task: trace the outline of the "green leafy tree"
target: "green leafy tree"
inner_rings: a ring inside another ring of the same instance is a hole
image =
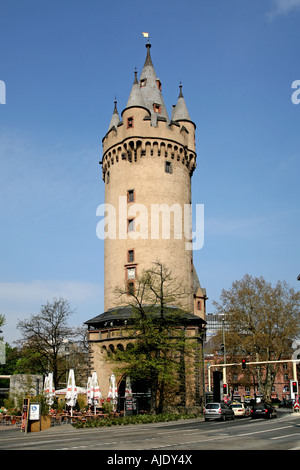
[[[249,362],[277,361],[292,355],[291,345],[293,341],[299,335],[300,323],[300,293],[289,287],[286,282],[278,282],[274,287],[262,277],[253,277],[247,274],[241,280],[233,282],[230,289],[221,291],[220,302],[214,302],[218,314],[224,317],[226,328],[226,352],[233,362],[237,362],[246,357]],[[254,373],[257,378],[260,388],[266,401],[271,401],[271,392],[276,376],[278,364],[269,363],[265,365],[248,366],[248,374]]]
[[[177,404],[185,404],[185,382],[192,366],[197,341],[188,339],[186,334],[187,320],[187,311],[172,307],[175,303],[176,307],[189,293],[172,276],[170,271],[160,263],[156,262],[153,269],[145,270],[137,281],[135,291],[131,291],[131,302],[128,303],[128,293],[118,288],[118,293],[123,301],[126,294],[127,305],[131,307],[132,314],[127,327],[127,337],[130,341],[130,346],[109,355],[109,360],[118,363],[116,373],[129,375],[133,382],[141,380],[148,384],[151,390],[151,404],[152,412],[161,413],[164,407],[170,404],[174,404],[174,396],[177,396]]]
[[[18,372],[37,373],[45,374],[49,372],[53,372],[54,385],[56,389],[60,380],[66,381],[65,377],[70,364],[66,350],[66,342],[74,338],[74,330],[68,323],[71,316],[74,312],[67,300],[60,298],[42,305],[40,313],[29,318],[23,321],[19,321],[17,327],[21,332],[23,337],[22,356],[17,364]]]

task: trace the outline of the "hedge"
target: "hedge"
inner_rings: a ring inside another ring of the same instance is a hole
[[[79,421],[71,425],[76,428],[91,428],[95,427],[123,425],[138,424],[157,423],[161,422],[176,421],[182,419],[186,419],[197,418],[201,416],[196,414],[183,415],[172,413],[162,413],[164,414],[152,415],[131,415],[122,417],[100,418],[93,418],[89,420],[85,421]]]

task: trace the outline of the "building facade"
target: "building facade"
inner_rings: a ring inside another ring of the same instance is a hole
[[[119,114],[116,101],[108,129],[103,139],[102,176],[105,187],[104,252],[104,312],[87,321],[91,356],[91,370],[97,371],[102,392],[106,396],[112,366],[105,361],[105,352],[126,346],[131,341],[126,335],[126,325],[130,315],[129,303],[131,294],[135,292],[139,276],[157,261],[167,268],[183,287],[187,295],[181,300],[180,308],[187,312],[187,335],[200,337],[202,342],[206,313],[206,292],[201,286],[193,262],[193,253],[191,241],[191,179],[196,167],[195,124],[190,117],[180,84],[178,100],[169,117],[162,93],[162,84],[155,71],[150,52],[151,45],[148,41],[145,61],[140,77],[134,72],[133,83],[125,109]],[[201,373],[196,372],[198,384],[194,380],[192,396],[197,397],[196,401],[200,402],[204,387]],[[115,289],[122,290],[125,294],[120,301]],[[179,308],[175,301],[172,307]],[[118,377],[120,386],[122,378]]]

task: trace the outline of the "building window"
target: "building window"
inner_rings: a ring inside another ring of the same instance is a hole
[[[142,87],[146,86],[147,80],[146,78],[142,79],[140,81],[140,87]]]
[[[157,104],[154,104],[153,106],[155,114],[156,113],[162,114],[161,113],[161,105]]]
[[[128,119],[127,117],[127,128],[132,128],[134,127],[133,123],[134,121],[133,117],[129,117]]]
[[[127,202],[130,203],[135,201],[135,191],[133,190],[128,190],[127,193]]]
[[[128,261],[129,263],[133,263],[134,261],[134,250],[128,250]]]
[[[127,294],[130,295],[134,295],[135,289],[134,283],[133,281],[129,281],[127,284]]]
[[[136,277],[136,268],[134,267],[131,267],[127,268],[127,280],[130,281],[134,280]]]
[[[166,161],[165,164],[165,172],[171,174],[173,172],[172,167],[172,162],[170,162]]]
[[[128,219],[128,232],[134,231],[134,219]]]
[[[201,302],[199,299],[197,302],[197,310],[201,310]]]

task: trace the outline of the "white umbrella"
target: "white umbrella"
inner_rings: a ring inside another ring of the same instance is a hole
[[[92,401],[91,392],[92,392],[91,390],[92,386],[91,381],[92,383],[92,377],[88,377],[86,392],[87,394],[87,404],[91,405]]]
[[[116,379],[114,374],[112,374],[110,378],[110,383],[108,397],[112,399],[113,407],[114,412],[115,410],[115,406],[117,402],[118,393],[117,388]]]
[[[51,373],[50,372],[46,378],[45,377],[44,387],[44,391],[46,398],[46,403],[50,406],[52,405],[54,401],[55,391],[53,381],[53,374]]]
[[[94,407],[96,414],[96,408],[100,406],[100,400],[102,396],[100,389],[98,380],[97,373],[94,371],[92,375],[91,382],[91,401]]]
[[[73,407],[75,406],[77,399],[77,388],[75,382],[74,370],[70,369],[69,373],[67,391],[65,397],[66,404],[71,407],[71,416],[73,416]]]
[[[132,392],[131,381],[129,376],[126,376],[126,380],[125,393],[125,398],[132,398]]]
[[[53,379],[53,374],[51,373],[50,372],[48,376],[49,380],[49,405],[51,406],[53,404],[55,395],[55,391]]]
[[[48,376],[46,376],[44,382],[44,389],[43,391],[46,396],[49,390],[49,385],[48,387],[49,381]]]

